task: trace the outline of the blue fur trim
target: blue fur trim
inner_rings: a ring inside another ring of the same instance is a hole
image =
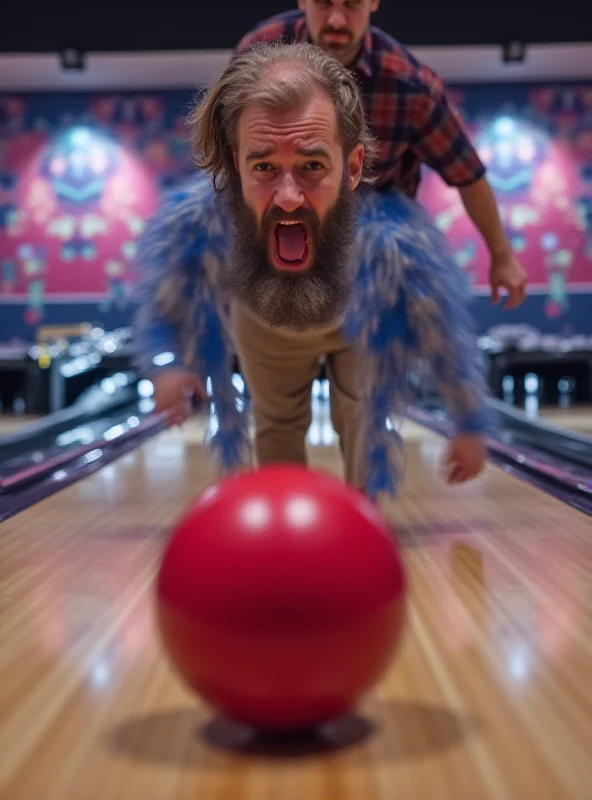
[[[487,389],[477,350],[469,308],[471,298],[468,286],[446,240],[421,206],[398,192],[365,191],[360,197],[358,223],[352,263],[357,272],[346,320],[346,333],[352,343],[365,352],[362,361],[367,406],[368,492],[371,497],[383,491],[395,495],[403,467],[403,446],[395,427],[390,431],[385,430],[385,419],[403,418],[410,396],[408,373],[428,369],[435,388],[454,417],[459,431],[484,432],[490,424],[486,403]]]
[[[404,416],[409,396],[408,373],[428,366],[436,388],[456,420],[459,430],[482,431],[487,427],[485,382],[478,360],[469,311],[470,293],[445,239],[420,205],[399,193],[366,191],[359,194],[358,222],[351,263],[353,284],[344,329],[353,346],[360,350],[365,406],[368,494],[373,497],[383,492],[396,495],[403,468],[403,445],[393,421]],[[150,370],[155,347],[174,341],[176,358],[195,370],[204,380],[210,379],[217,427],[209,443],[225,471],[245,463],[250,457],[247,418],[243,404],[231,381],[232,347],[228,331],[227,302],[216,283],[220,266],[229,255],[232,232],[222,196],[215,193],[208,179],[200,175],[187,188],[172,195],[148,227],[139,254],[143,277],[140,292],[140,310],[136,325],[140,370]]]
[[[224,202],[214,191],[209,178],[200,174],[196,179],[166,197],[159,211],[149,223],[139,245],[138,256],[141,278],[138,289],[139,311],[135,322],[136,362],[140,373],[149,375],[154,372],[153,357],[167,348],[176,356],[173,364],[180,362],[199,375],[204,385],[211,386],[212,409],[218,424],[209,431],[207,441],[223,473],[250,462],[251,450],[242,399],[232,382],[233,349],[226,324],[227,306],[216,285],[221,263],[230,256],[231,232]]]

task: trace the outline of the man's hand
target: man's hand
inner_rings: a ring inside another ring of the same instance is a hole
[[[527,273],[512,253],[510,251],[507,255],[495,257],[491,261],[490,274],[491,295],[493,304],[498,304],[500,297],[500,289],[506,289],[508,293],[508,299],[504,307],[508,309],[513,309],[520,305],[525,299],[527,279]]]
[[[509,309],[515,308],[523,302],[526,292],[527,274],[513,254],[503,228],[495,196],[485,176],[472,184],[459,189],[462,201],[469,216],[483,238],[491,256],[490,279],[492,302],[498,304],[500,297],[500,289],[506,289],[509,296],[504,308]]]
[[[459,434],[450,444],[445,461],[446,481],[451,484],[462,483],[475,478],[483,469],[486,457],[485,438],[477,434]]]
[[[191,412],[191,400],[194,395],[203,400],[207,398],[207,394],[203,385],[196,375],[183,368],[170,368],[156,375],[153,379],[155,406],[155,413],[163,413],[167,414],[167,420],[170,425],[180,425],[185,422]]]

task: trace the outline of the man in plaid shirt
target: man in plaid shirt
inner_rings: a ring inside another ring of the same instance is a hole
[[[378,142],[378,156],[375,166],[377,188],[395,187],[414,199],[419,188],[421,163],[426,164],[439,174],[447,184],[457,188],[467,212],[484,239],[490,254],[490,283],[493,302],[498,303],[501,289],[508,291],[507,308],[514,308],[524,300],[527,277],[525,271],[514,256],[503,230],[494,196],[485,176],[485,169],[467,135],[459,117],[447,98],[443,82],[430,68],[422,64],[401,44],[377,27],[369,25],[371,14],[377,10],[380,0],[298,0],[299,9],[279,14],[261,23],[240,41],[236,53],[245,52],[253,43],[274,41],[291,42],[312,42],[330,53],[356,74],[364,96],[369,125]]]

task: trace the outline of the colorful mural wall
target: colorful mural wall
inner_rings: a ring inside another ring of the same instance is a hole
[[[546,320],[567,320],[570,309],[570,296],[592,292],[592,85],[517,87],[470,87],[452,92],[488,172],[488,179],[497,197],[504,225],[515,252],[528,272],[531,292],[542,298]],[[477,292],[486,292],[488,268],[487,251],[464,211],[458,192],[445,186],[435,174],[428,174],[423,184],[421,198],[454,245],[458,260]]]
[[[91,321],[109,328],[129,324],[133,311],[134,257],[137,238],[157,204],[161,192],[193,172],[184,119],[194,97],[188,91],[112,95],[52,94],[0,95],[0,341],[33,339],[37,324]],[[497,195],[506,229],[515,249],[529,273],[531,296],[520,310],[506,314],[492,306],[487,295],[488,256],[456,193],[431,172],[426,172],[420,198],[453,243],[460,263],[475,291],[476,314],[481,330],[500,322],[529,322],[544,330],[592,331],[592,271],[592,84],[554,86],[479,86],[454,88],[452,92],[489,172],[489,179]]]

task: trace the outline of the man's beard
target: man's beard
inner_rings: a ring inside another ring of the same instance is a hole
[[[222,285],[233,299],[245,306],[266,324],[299,332],[329,325],[345,310],[351,286],[351,275],[349,267],[350,246],[353,240],[356,208],[354,194],[347,185],[347,175],[344,176],[338,199],[321,224],[314,212],[308,209],[301,209],[289,214],[275,206],[265,217],[259,226],[255,215],[245,202],[239,177],[232,178],[227,187],[229,207],[235,228],[232,252],[222,276]],[[300,272],[280,271],[270,263],[268,255],[269,242],[276,223],[286,219],[303,221],[307,225],[308,237],[312,241],[314,261],[311,266]]]

